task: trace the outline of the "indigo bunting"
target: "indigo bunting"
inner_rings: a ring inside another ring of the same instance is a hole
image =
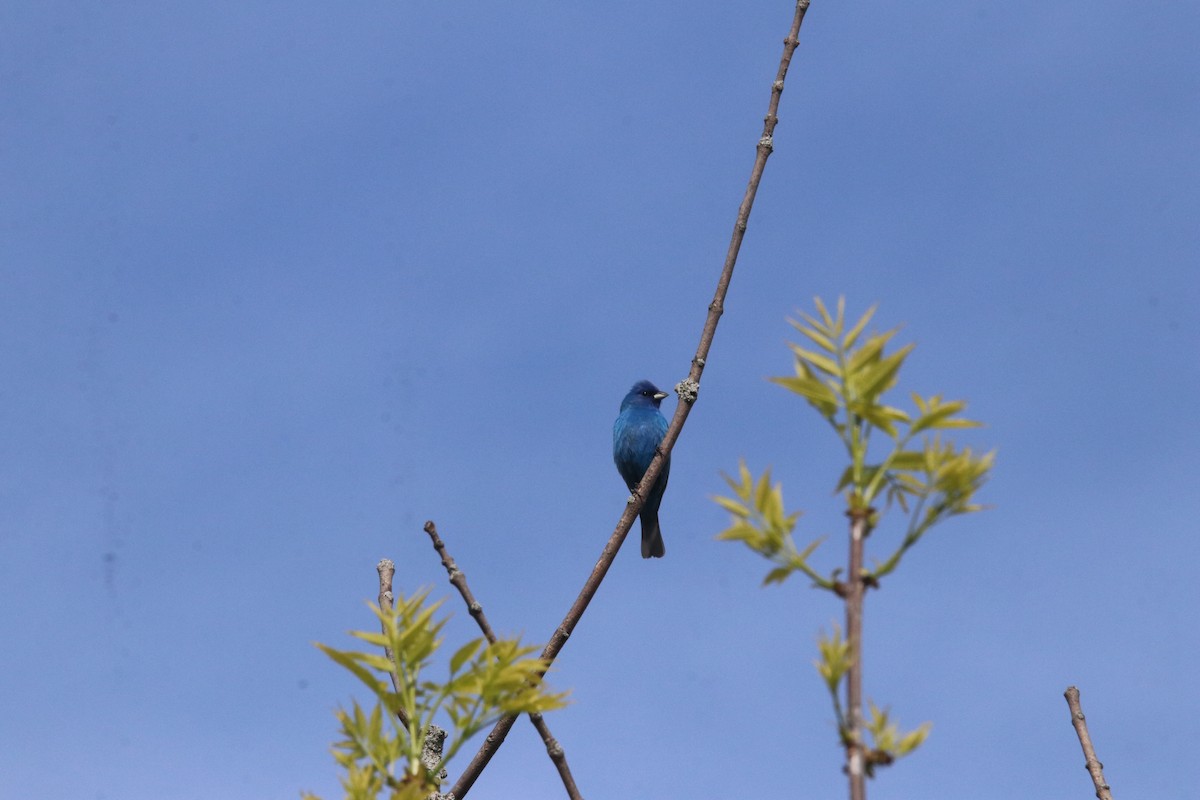
[[[667,395],[647,380],[636,382],[622,401],[613,429],[613,457],[618,471],[632,493],[643,477],[667,431],[668,423],[659,410],[660,403]],[[666,553],[658,521],[659,506],[668,481],[670,462],[668,458],[646,498],[640,513],[642,531],[641,554],[643,558],[661,557]]]

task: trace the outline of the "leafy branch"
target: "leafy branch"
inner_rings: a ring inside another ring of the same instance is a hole
[[[816,539],[802,551],[797,550],[792,533],[802,512],[784,513],[781,484],[771,485],[769,468],[756,482],[743,461],[739,465],[739,476],[737,480],[727,475],[722,475],[738,499],[714,497],[714,501],[731,513],[734,523],[716,537],[721,540],[744,542],[749,548],[777,564],[764,578],[764,585],[784,581],[793,571],[802,571],[819,587],[832,590],[836,583],[820,575],[807,563],[807,559],[823,540]]]
[[[389,800],[419,800],[438,790],[445,763],[451,760],[467,740],[505,715],[548,711],[565,706],[566,693],[549,693],[540,678],[550,665],[543,659],[531,656],[539,648],[520,645],[519,640],[475,638],[460,647],[450,656],[448,678],[440,682],[424,678],[443,642],[442,630],[448,618],[435,618],[442,601],[428,603],[428,588],[409,597],[397,596],[390,611],[369,604],[381,624],[381,632],[352,631],[350,635],[378,649],[368,652],[341,650],[317,643],[318,648],[360,680],[377,699],[373,709],[366,713],[355,701],[351,711],[338,712],[343,738],[335,744],[335,759],[346,772],[342,782],[349,800],[373,799],[386,790]],[[422,760],[427,734],[440,714],[451,722],[451,744],[444,754],[430,765]]]
[[[804,398],[825,419],[845,446],[849,460],[834,489],[845,494],[848,512],[868,512],[869,529],[880,521],[874,506],[882,495],[886,507],[895,504],[909,517],[904,536],[896,550],[865,577],[876,580],[894,571],[904,554],[935,525],[951,517],[984,509],[972,499],[985,482],[994,460],[994,452],[978,454],[968,447],[960,448],[931,431],[980,427],[981,423],[961,417],[967,403],[911,393],[916,412],[910,413],[884,402],[884,394],[895,386],[900,369],[915,346],[910,343],[889,354],[885,348],[899,329],[863,335],[877,308],[873,307],[847,328],[844,298],[840,298],[833,315],[819,298],[815,300],[817,315],[803,313],[790,323],[819,349],[790,345],[795,357],[795,375],[769,379]],[[743,463],[737,482],[725,477],[738,499],[713,498],[734,516],[734,524],[717,538],[743,541],[756,552],[780,565],[769,574],[767,582],[781,582],[793,571],[802,571],[821,589],[836,590],[836,578],[825,578],[807,567],[807,558],[822,540],[816,540],[802,551],[797,549],[791,536],[799,512],[783,517],[781,487],[769,488],[769,469],[756,483]],[[890,439],[888,451],[877,462],[870,461],[871,443],[881,433]],[[790,556],[791,552],[804,555],[800,561]]]
[[[874,306],[851,324],[846,318],[844,298],[839,298],[834,314],[817,297],[813,314],[801,312],[791,323],[805,339],[804,344],[791,344],[795,374],[770,378],[775,383],[802,397],[829,425],[845,448],[847,461],[834,490],[844,496],[850,534],[848,567],[823,576],[808,560],[824,539],[816,538],[801,549],[793,537],[801,512],[785,512],[781,485],[771,483],[769,469],[756,479],[742,461],[736,479],[724,476],[735,496],[713,498],[733,519],[718,539],[740,541],[773,564],[763,583],[782,583],[794,572],[804,573],[816,588],[832,592],[844,600],[847,626],[819,639],[817,669],[831,695],[840,738],[845,749],[851,800],[865,799],[865,778],[873,777],[875,768],[915,751],[929,734],[928,723],[903,734],[887,712],[870,703],[868,715],[863,712],[861,637],[865,589],[879,587],[880,579],[892,573],[910,549],[934,526],[950,518],[984,509],[973,498],[989,477],[995,452],[979,453],[943,438],[946,430],[980,427],[980,423],[963,417],[967,403],[913,393],[911,412],[886,401],[914,344],[887,350],[899,330],[867,331],[876,310]],[[872,569],[864,568],[865,541],[893,507],[906,518],[900,545]],[[846,701],[839,699],[844,685]]]

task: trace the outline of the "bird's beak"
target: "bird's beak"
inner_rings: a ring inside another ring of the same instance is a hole
[[[653,397],[656,400],[661,400],[667,397],[668,394],[660,391],[654,394]]]

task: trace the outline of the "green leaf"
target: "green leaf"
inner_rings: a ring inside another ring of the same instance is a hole
[[[754,501],[756,509],[759,513],[763,512],[764,508],[768,505],[771,487],[770,486],[770,471],[768,467],[760,477],[756,485]]]
[[[750,488],[752,484],[752,476],[745,463],[744,459],[739,459],[739,473],[740,485],[742,489],[739,495],[743,500],[749,500],[750,494]]]
[[[915,345],[909,344],[902,347],[894,353],[880,360],[859,376],[860,384],[860,391],[863,396],[872,398],[877,397],[894,385],[899,370],[908,354],[914,349]]]
[[[857,414],[870,424],[886,433],[893,438],[897,438],[898,434],[894,422],[907,420],[907,416],[903,412],[888,406],[871,403],[857,402],[848,405],[849,410]]]
[[[825,328],[832,331],[835,327],[835,322],[831,317],[820,297],[815,297],[814,300],[815,305],[823,320]]]
[[[927,739],[932,727],[931,723],[925,722],[916,729],[907,734],[901,738],[897,746],[896,751],[897,756],[902,756],[907,755],[915,750]]]
[[[879,304],[875,304],[870,307],[856,323],[845,335],[842,342],[842,350],[847,352],[852,349],[859,336],[873,316]]]
[[[381,691],[386,691],[383,682],[376,678],[372,672],[359,664],[356,656],[366,655],[350,652],[345,652],[334,649],[320,643],[315,645],[333,660],[353,674],[373,692],[378,695]]]
[[[800,326],[799,331],[828,353],[837,353],[838,349],[835,343],[828,337],[814,329]],[[827,370],[832,374],[836,374],[837,370],[833,363],[823,356],[805,350],[796,345],[790,345],[794,352],[811,361],[823,361],[835,367],[831,370]]]
[[[956,419],[952,418],[943,420],[929,427],[940,429],[956,429],[984,427],[984,423],[967,419]]]
[[[745,518],[751,515],[751,510],[744,505],[729,498],[718,496],[712,496],[711,499],[723,508],[735,516]]]
[[[965,401],[942,402],[940,396],[934,396],[927,401],[922,400],[919,395],[913,395],[922,413],[913,424],[910,432],[914,434],[929,429],[980,427],[980,423],[963,419],[951,419],[966,409]]]
[[[803,551],[802,551],[794,555],[794,560],[801,563],[806,562],[809,556],[822,544],[826,537],[821,537],[811,542]]]
[[[750,542],[760,535],[757,529],[748,523],[743,522],[734,525],[716,535],[717,540],[734,541],[743,541]]]
[[[389,646],[390,641],[389,637],[376,632],[360,631],[351,631],[349,634],[369,644],[379,647],[384,647]]]
[[[789,323],[798,330],[803,330],[806,324],[815,330],[820,331],[825,330],[825,326],[821,321],[805,312],[797,311],[803,322],[789,319]]]
[[[925,453],[921,451],[896,451],[891,455],[889,464],[890,468],[895,470],[916,471],[924,469],[925,465]]]
[[[794,570],[788,566],[780,566],[769,571],[763,582],[764,586],[774,583],[781,583],[789,577]]]
[[[770,381],[804,397],[820,411],[825,417],[830,418],[836,413],[838,405],[836,395],[828,386],[815,378],[803,376],[795,377],[771,377]]]
[[[882,352],[888,341],[898,332],[895,328],[880,334],[875,334],[867,338],[861,347],[852,353],[847,363],[846,370],[848,375],[858,375],[867,365],[876,361],[880,358]]]
[[[864,465],[862,472],[861,484],[855,487],[858,489],[863,489],[872,483],[881,468],[881,465]],[[835,493],[840,492],[854,483],[852,466],[848,466],[844,471],[837,485],[834,490]]]
[[[482,638],[477,638],[470,641],[458,649],[451,658],[450,663],[450,674],[457,674],[464,664],[474,657],[482,646],[485,640]]]
[[[837,363],[831,359],[827,357],[794,344],[789,345],[796,357],[812,365],[831,376],[836,376],[840,375],[841,370]],[[804,332],[811,337],[817,335],[805,328]]]
[[[818,638],[818,646],[819,658],[813,662],[818,672],[825,682],[827,687],[831,693],[836,693],[838,685],[843,677],[852,665],[853,660],[850,656],[850,643],[843,638],[840,627],[834,624],[832,634],[826,635],[823,631]]]

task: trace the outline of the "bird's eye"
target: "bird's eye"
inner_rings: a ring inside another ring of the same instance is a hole
[[[644,390],[640,393],[644,396],[649,397],[651,394],[648,390]]]

